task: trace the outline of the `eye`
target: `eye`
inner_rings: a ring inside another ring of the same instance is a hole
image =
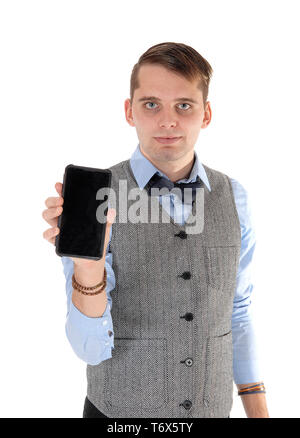
[[[148,108],[146,105],[151,104],[158,105],[156,103],[152,102],[146,102],[145,105],[145,106],[147,109],[151,109],[154,107]]]
[[[186,103],[183,103],[178,105],[188,105],[190,107],[190,105]],[[188,109],[189,109],[189,108],[185,108]]]

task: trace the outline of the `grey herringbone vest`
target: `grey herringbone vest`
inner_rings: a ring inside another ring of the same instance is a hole
[[[114,347],[111,358],[96,365],[87,365],[87,396],[94,405],[108,417],[181,418],[228,417],[232,406],[233,380],[233,363],[231,321],[241,242],[240,225],[230,180],[228,176],[204,165],[211,188],[210,193],[204,184],[204,228],[201,234],[184,234],[186,223],[181,225],[173,221],[154,223],[118,223],[118,195],[116,205],[117,215],[113,225],[110,249],[112,254],[116,285],[111,294],[112,300],[111,312],[114,331]],[[128,190],[138,187],[130,165],[129,159],[110,167],[112,174],[112,188],[118,194],[119,180],[127,180]],[[160,214],[167,214],[160,204],[157,198],[148,196],[150,212],[150,198],[159,203]],[[133,201],[128,200],[128,209]]]

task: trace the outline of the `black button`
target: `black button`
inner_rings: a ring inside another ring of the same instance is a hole
[[[193,314],[191,313],[187,313],[185,314],[185,318],[188,322],[189,321],[193,320]]]
[[[187,233],[183,230],[182,230],[177,234],[174,235],[177,236],[181,238],[182,239],[186,239],[187,237]]]
[[[182,272],[184,273],[179,276],[186,280],[191,278],[191,273],[188,271],[184,272]]]
[[[108,332],[109,336],[112,336],[113,334],[113,333],[110,329]]]
[[[193,319],[193,314],[191,313],[186,313],[185,315],[181,316],[180,317],[180,318],[184,318],[188,321],[194,320]]]
[[[192,402],[190,400],[186,400],[182,403],[182,407],[183,405],[185,409],[190,409],[192,406]]]
[[[192,358],[188,358],[185,360],[185,364],[190,367],[190,365],[191,367],[193,363],[193,359]]]

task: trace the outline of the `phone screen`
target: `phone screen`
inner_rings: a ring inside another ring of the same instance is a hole
[[[71,164],[65,167],[65,171],[62,192],[64,200],[62,213],[58,219],[58,225],[60,232],[55,239],[56,253],[60,256],[69,256],[99,260],[103,255],[104,241],[105,237],[106,221],[99,221],[97,217],[97,210],[100,205],[106,203],[102,207],[106,219],[108,207],[108,196],[102,196],[102,200],[96,198],[98,190],[105,187],[110,188],[111,182],[111,171],[108,169],[101,169],[78,166]]]

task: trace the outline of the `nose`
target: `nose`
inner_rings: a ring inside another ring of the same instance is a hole
[[[165,111],[161,116],[159,122],[160,129],[161,128],[163,128],[168,129],[177,126],[177,121],[173,114],[169,111]]]

